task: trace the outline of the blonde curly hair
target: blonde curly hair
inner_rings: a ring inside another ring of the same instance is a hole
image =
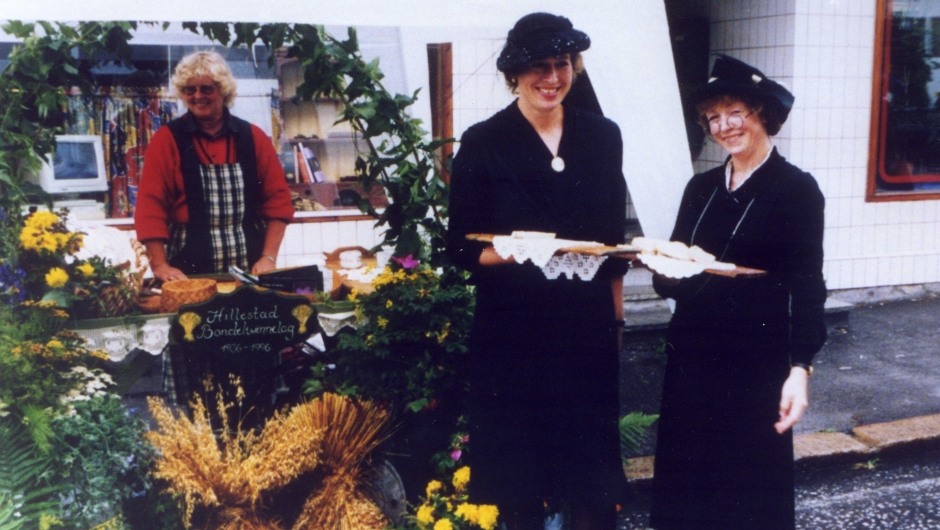
[[[224,105],[229,108],[233,106],[236,95],[236,83],[230,68],[224,58],[215,51],[198,51],[185,56],[176,66],[172,79],[172,84],[178,98],[183,99],[182,89],[188,81],[194,78],[205,76],[211,77],[217,85],[222,96]]]

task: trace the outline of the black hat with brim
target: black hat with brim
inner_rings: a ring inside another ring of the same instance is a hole
[[[787,88],[765,76],[761,71],[739,60],[724,54],[718,54],[708,82],[692,91],[689,97],[689,102],[694,106],[705,100],[726,95],[733,96],[747,96],[755,98],[764,104],[767,111],[774,114],[781,124],[785,122],[796,98]]]
[[[509,32],[504,46],[497,60],[497,69],[503,72],[515,73],[526,69],[533,62],[539,59],[587,50],[590,46],[590,38],[583,32],[574,29],[570,20],[564,17],[545,13],[532,13],[521,18]]]

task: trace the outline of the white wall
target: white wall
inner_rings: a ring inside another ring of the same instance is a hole
[[[691,170],[684,142],[684,134],[663,2],[648,0],[586,0],[578,3],[556,0],[454,0],[447,2],[436,0],[328,0],[312,3],[306,0],[207,0],[195,3],[183,0],[80,0],[65,3],[49,0],[26,2],[2,0],[0,19],[49,19],[52,12],[57,20],[190,20],[279,21],[417,28],[456,28],[447,40],[476,40],[482,47],[472,52],[471,64],[482,65],[501,44],[498,39],[522,16],[533,11],[547,11],[566,15],[591,36],[594,45],[584,58],[606,115],[622,126],[625,145],[625,174],[640,222],[646,234],[664,238],[671,231],[681,189]],[[501,107],[505,96],[494,96],[488,89],[491,81],[473,81],[460,96],[459,128],[488,116],[491,109]],[[426,68],[426,56],[403,30],[404,62],[408,75]],[[465,38],[464,34],[477,32],[486,27],[485,45],[475,37]],[[463,50],[459,65],[464,75],[471,52]],[[493,96],[493,102],[479,101]]]
[[[869,151],[876,0],[701,0],[711,21],[711,51],[723,51],[755,65],[772,78],[779,78],[789,85],[797,98],[789,120],[775,141],[782,154],[795,164],[814,175],[826,197],[825,274],[829,290],[940,282],[940,201],[905,201],[872,203],[865,201]],[[697,171],[711,167],[723,159],[719,149],[711,145],[696,164]]]

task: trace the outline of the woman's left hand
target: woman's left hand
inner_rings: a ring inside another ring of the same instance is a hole
[[[792,367],[788,378],[783,385],[780,404],[780,419],[774,426],[779,434],[783,434],[798,422],[808,407],[808,374],[806,370],[800,367]]]
[[[276,263],[266,257],[262,257],[253,265],[251,270],[251,274],[257,276],[257,275],[269,272],[276,268]]]

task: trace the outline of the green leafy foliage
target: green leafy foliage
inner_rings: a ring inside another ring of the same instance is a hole
[[[51,423],[55,436],[52,453],[56,455],[51,475],[62,488],[62,517],[71,527],[88,528],[120,514],[124,501],[145,495],[153,487],[148,472],[153,456],[153,448],[143,437],[146,427],[144,421],[126,408],[116,396],[109,394],[74,403],[74,414],[58,417]]]
[[[638,412],[632,412],[622,417],[619,421],[620,437],[622,450],[627,453],[637,453],[642,450],[642,445],[649,434],[649,429],[652,425],[659,417],[659,415],[649,415]]]
[[[52,499],[57,487],[43,486],[41,478],[47,474],[52,464],[48,455],[38,452],[26,430],[12,418],[8,417],[0,421],[0,463],[0,530],[26,528],[34,527],[43,514],[56,514],[59,503]]]
[[[0,206],[12,213],[25,201],[29,187],[25,185],[27,173],[39,169],[39,159],[52,151],[54,144],[54,135],[64,133],[65,105],[68,91],[75,87],[88,93],[92,87],[91,69],[98,64],[129,58],[131,31],[137,27],[134,22],[32,23],[10,21],[0,26],[6,33],[23,40],[14,46],[9,58],[10,63],[0,75],[0,175],[4,189],[0,196]]]
[[[389,268],[374,280],[375,292],[365,296],[353,295],[361,322],[356,333],[343,333],[331,356],[314,367],[313,378],[306,384],[306,391],[315,394],[326,390],[389,404],[395,411],[433,409],[443,399],[453,399],[454,394],[462,394],[465,384],[461,375],[467,349],[466,340],[472,314],[473,298],[469,288],[453,279],[447,281],[425,266],[408,270]]]

